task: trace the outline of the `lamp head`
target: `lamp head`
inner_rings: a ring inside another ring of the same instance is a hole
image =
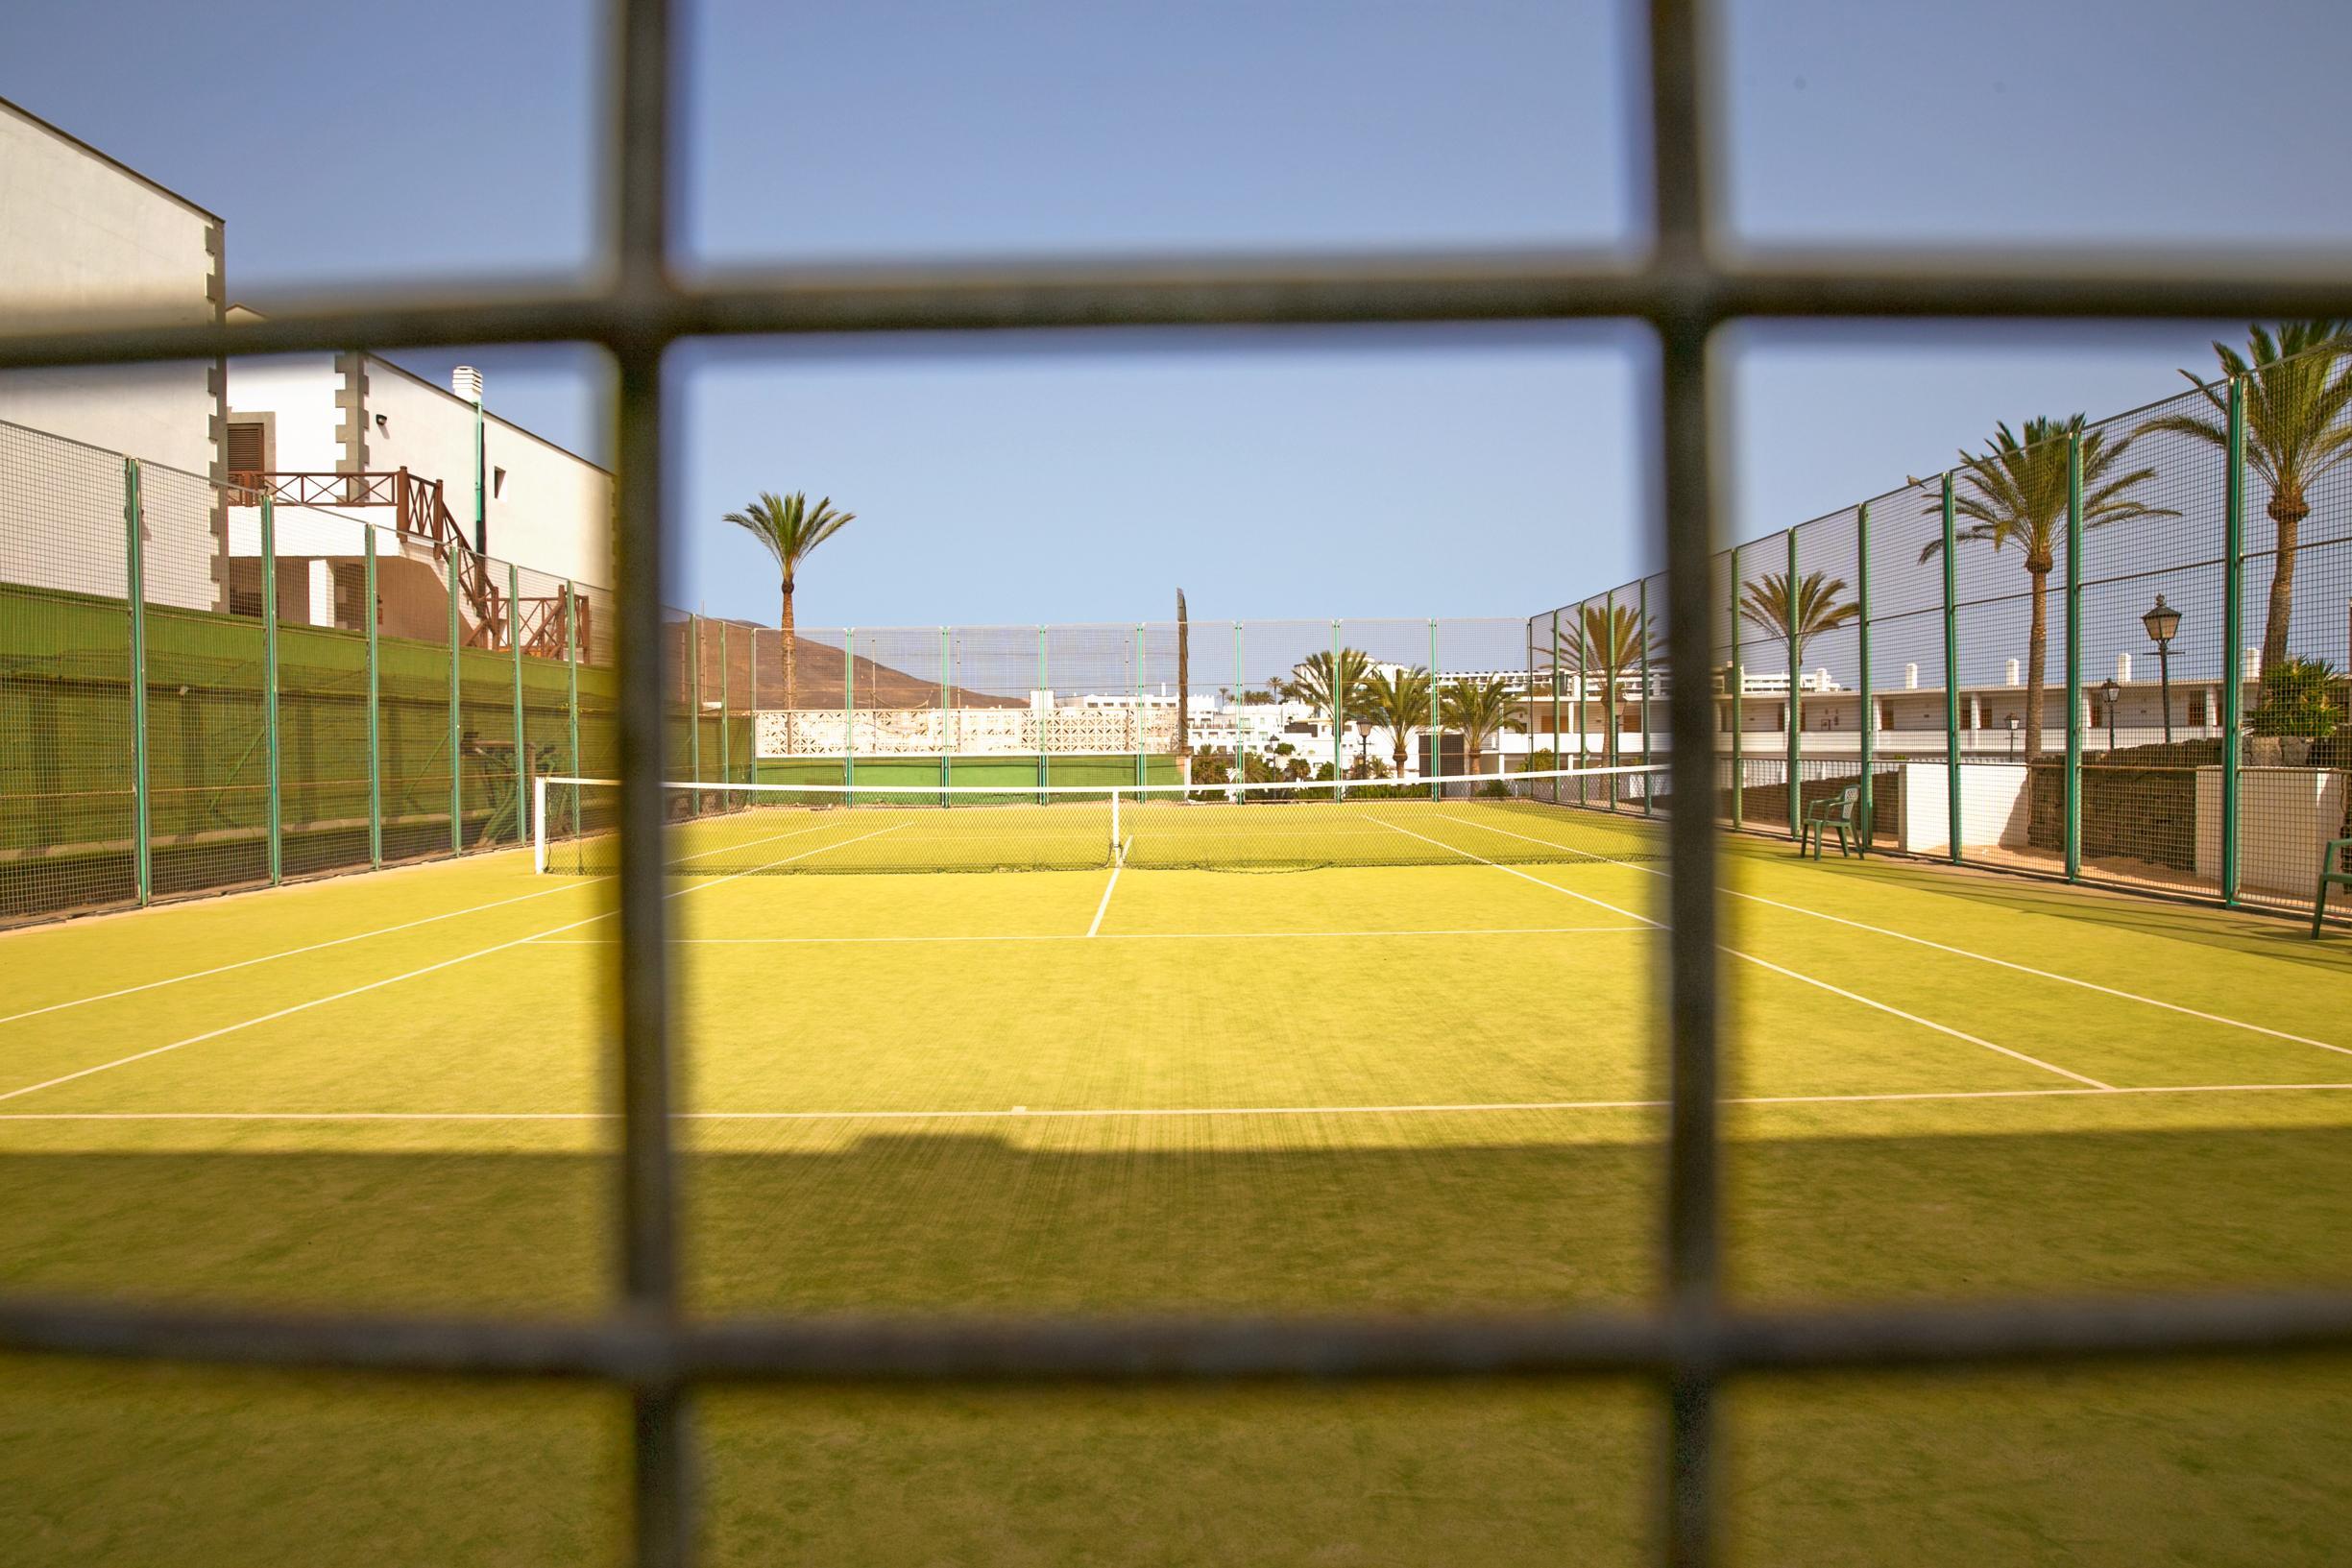
[[[2181,619],[2181,613],[2168,604],[2164,595],[2159,593],[2154,606],[2142,616],[2144,626],[2151,639],[2160,644],[2168,643],[2176,633]]]

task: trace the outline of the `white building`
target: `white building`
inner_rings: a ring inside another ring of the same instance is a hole
[[[215,608],[223,591],[212,568],[224,521],[205,483],[222,477],[223,371],[216,362],[0,372],[0,420],[89,445],[87,471],[14,471],[31,458],[0,440],[0,479],[47,498],[43,530],[0,530],[0,580],[105,595],[123,593],[121,466],[117,452],[180,470],[188,478],[159,475],[149,500],[153,546],[147,577],[151,598],[194,608]],[[12,104],[0,99],[0,314],[19,327],[51,314],[63,319],[133,312],[146,320],[199,324],[220,321],[225,308],[223,220]]]

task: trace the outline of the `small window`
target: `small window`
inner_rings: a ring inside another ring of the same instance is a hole
[[[502,468],[494,468],[493,471],[492,492],[493,498],[498,497],[502,493],[503,482],[506,476],[506,470]]]
[[[227,470],[230,474],[270,472],[266,425],[261,421],[232,421],[227,426]]]

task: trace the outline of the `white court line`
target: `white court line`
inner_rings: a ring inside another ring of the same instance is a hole
[[[565,881],[559,885],[389,926],[87,996],[75,998],[0,1017],[1,1025],[186,982],[406,930],[489,909],[594,886],[614,880],[608,875]],[[738,850],[818,831],[812,828],[683,856],[676,862],[681,864],[730,850]]]
[[[529,943],[546,932],[515,938],[422,967],[213,1029],[39,1082],[0,1093],[2,1102],[298,1014]],[[859,840],[848,839],[704,882],[695,883],[664,894],[664,900],[678,898]],[[553,929],[554,932],[574,929],[613,917],[614,911],[601,913]],[[863,839],[892,831],[886,827],[859,836]]]
[[[1286,1106],[779,1111],[691,1111],[671,1113],[673,1122],[812,1122],[1005,1120],[1082,1120],[1445,1115],[1666,1109],[1670,1100],[1620,1099]],[[2204,1095],[2352,1091],[2352,1082],[2055,1088],[1729,1097],[1716,1103],[1729,1106],[1762,1106]],[[0,1113],[0,1122],[597,1122],[618,1120],[615,1112],[154,1112]]]
[[[1720,943],[1717,951],[1784,977],[1942,1034],[2003,1055],[2097,1090],[2113,1090],[2112,1085],[1832,984]],[[1531,882],[1663,929],[1660,923],[1467,851],[1377,818],[1395,831]]]
[[[1114,864],[1090,926],[1084,934],[1088,938],[1098,937],[1105,914],[1124,866],[1124,849],[1123,845],[1121,858]]]
[[[1633,932],[1658,929],[1652,924],[1563,927],[1307,930],[1125,932],[1094,935],[1092,939],[1106,941],[1242,940],[1275,939],[1370,939]],[[1087,934],[1058,933],[890,935],[807,937],[669,937],[670,945],[888,945],[893,944],[1059,942],[1090,939]],[[539,945],[618,946],[619,937],[550,937],[533,939]]]
[[[2216,1024],[2352,1056],[2351,1048],[2149,997],[1841,916],[1757,895],[1720,883],[1719,891],[1768,906],[1910,943],[1940,952]],[[1600,856],[1551,840],[1480,823],[1465,824],[1489,832],[1558,849],[1658,878],[1668,875],[1651,867]]]

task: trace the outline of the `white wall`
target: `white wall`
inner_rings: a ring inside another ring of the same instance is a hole
[[[2242,887],[2309,899],[2316,885],[2322,844],[2344,832],[2345,773],[2314,768],[2244,768],[2241,771],[2240,880]],[[2218,882],[2220,873],[2220,770],[2217,767],[2196,770],[2195,874]]]
[[[335,398],[341,383],[332,354],[236,358],[229,361],[227,394],[228,414],[232,421],[243,415],[268,415],[272,430],[271,468],[279,472],[338,472],[344,451],[337,433],[341,413]]]
[[[217,318],[216,217],[145,181],[13,107],[0,102],[0,314],[18,326],[42,313],[76,314],[128,307],[175,322],[207,322]],[[182,363],[149,367],[69,369],[0,373],[0,419],[208,476],[216,454],[212,422],[218,410],[207,363]]]
[[[1961,848],[2022,847],[2027,842],[2028,817],[2027,770],[2023,763],[1967,762],[1961,768]],[[1950,854],[1950,796],[1947,765],[1936,762],[1903,764],[1901,848],[1907,852]]]

